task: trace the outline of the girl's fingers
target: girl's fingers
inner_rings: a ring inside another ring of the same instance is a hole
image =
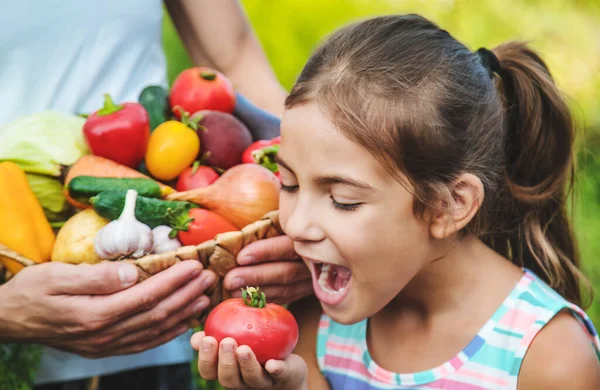
[[[262,367],[257,360],[253,352],[249,347],[244,345],[237,348],[236,352],[237,360],[243,381],[249,388],[267,388],[272,386],[273,382],[266,374]]]
[[[270,360],[266,362],[265,369],[277,384],[283,382],[290,383],[304,383],[307,377],[307,367],[305,362],[299,355],[292,354],[285,361],[277,360]]]
[[[230,338],[224,338],[220,344],[218,354],[218,379],[222,386],[228,388],[237,389],[242,387],[242,381],[236,356],[235,357],[235,352],[237,345],[234,339]]]
[[[197,352],[198,350],[199,352],[202,339],[205,337],[205,333],[202,331],[193,334],[190,340],[190,344]]]
[[[212,337],[204,337],[198,341],[199,351],[198,367],[199,373],[204,379],[211,380],[217,379],[218,369],[218,348],[217,341]]]
[[[252,350],[244,345],[239,347],[233,338],[224,338],[219,345],[213,337],[206,337],[203,332],[198,332],[192,338],[191,344],[199,349],[199,357],[198,368],[200,376],[208,380],[218,380],[222,386],[229,389],[254,388],[269,388],[278,383],[289,383],[298,384],[305,383],[307,374],[306,364],[303,359],[296,355],[292,355],[284,361],[274,360],[269,360],[263,369]]]

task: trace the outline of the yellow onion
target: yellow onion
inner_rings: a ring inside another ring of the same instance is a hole
[[[167,199],[193,202],[214,212],[227,219],[240,229],[248,224],[260,219],[268,212],[278,209],[279,205],[279,196],[280,182],[273,172],[257,164],[248,163],[234,166],[227,170],[211,185],[180,192],[175,192],[167,196]]]

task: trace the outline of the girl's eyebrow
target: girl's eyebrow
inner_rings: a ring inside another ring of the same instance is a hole
[[[327,175],[325,176],[320,176],[313,178],[313,182],[321,186],[335,185],[335,184],[353,187],[363,190],[373,192],[378,191],[368,184],[364,182],[353,179],[347,176],[341,175]],[[283,160],[279,154],[276,154],[274,159],[276,163],[280,165],[290,172],[294,173],[294,172],[287,163]]]
[[[313,178],[313,181],[317,184],[323,186],[333,185],[335,184],[353,187],[371,192],[376,192],[377,190],[368,184],[364,182],[356,180],[346,176],[340,175],[328,175],[326,176],[321,176]]]

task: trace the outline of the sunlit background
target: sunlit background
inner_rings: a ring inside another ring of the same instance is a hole
[[[578,166],[574,216],[576,229],[580,241],[585,271],[597,290],[600,290],[600,66],[600,1],[594,0],[342,0],[243,0],[243,5],[282,85],[289,90],[311,52],[321,39],[340,26],[358,19],[380,14],[399,13],[418,13],[431,19],[474,50],[484,46],[490,49],[507,40],[525,40],[538,50],[546,61],[559,86],[566,94],[576,115],[580,132],[578,148]],[[165,17],[164,44],[168,58],[170,82],[183,69],[192,65],[169,20]],[[595,298],[596,304],[588,311],[596,325],[600,327],[600,306]]]

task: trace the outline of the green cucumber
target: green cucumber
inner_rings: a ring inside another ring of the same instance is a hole
[[[146,109],[149,119],[151,132],[159,125],[167,120],[168,107],[168,92],[161,86],[152,85],[147,87],[142,90],[138,98],[138,102]]]
[[[183,209],[190,209],[199,207],[191,202],[181,201],[169,201],[141,196],[137,196],[135,214],[136,219],[152,228],[161,225],[169,225],[166,216],[168,210]],[[105,191],[89,199],[95,211],[101,216],[110,220],[115,220],[119,218],[121,214],[125,204],[126,191]]]
[[[67,185],[69,196],[79,202],[85,204],[90,204],[90,198],[104,191],[125,191],[131,189],[136,190],[139,196],[151,198],[161,198],[161,190],[158,184],[154,180],[146,178],[115,178],[84,176],[76,176]]]

